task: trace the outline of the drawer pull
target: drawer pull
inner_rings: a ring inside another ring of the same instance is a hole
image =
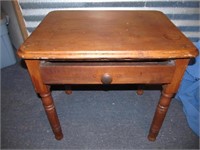
[[[111,84],[112,80],[112,77],[107,73],[105,73],[101,78],[101,82],[104,84]]]

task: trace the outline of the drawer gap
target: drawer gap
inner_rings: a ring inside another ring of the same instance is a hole
[[[74,62],[66,61],[41,61],[41,66],[70,66],[127,66],[127,65],[131,66],[140,65],[138,66],[149,65],[165,65],[174,66],[175,64],[174,60],[162,60],[158,61],[142,61],[126,62],[79,62],[75,61],[77,62],[72,61]]]

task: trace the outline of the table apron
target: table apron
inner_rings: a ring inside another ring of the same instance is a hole
[[[105,74],[110,76],[112,78],[112,82],[109,84],[137,84],[141,83],[146,84],[155,84],[170,83],[174,74],[175,69],[175,65],[167,64],[150,64],[142,65],[137,63],[136,65],[130,64],[121,65],[116,64],[112,65],[100,64],[90,64],[92,65],[84,64],[61,64],[48,63],[46,64],[41,64],[40,67],[40,71],[42,78],[42,79],[45,84],[103,84],[102,82],[102,78]]]

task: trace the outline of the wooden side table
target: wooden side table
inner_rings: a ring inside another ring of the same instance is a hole
[[[168,109],[173,94],[176,93],[185,70],[190,59],[198,55],[197,49],[193,45],[176,27],[164,14],[158,11],[55,11],[48,14],[37,28],[20,47],[18,54],[25,61],[36,92],[41,96],[42,102],[56,139],[61,140],[63,137],[59,121],[50,91],[50,85],[55,84],[64,84],[68,85],[75,84],[162,84],[163,88],[160,100],[157,106],[153,121],[149,132],[148,139],[154,141],[160,129]]]

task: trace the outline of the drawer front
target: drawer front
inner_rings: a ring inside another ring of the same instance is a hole
[[[117,63],[113,64],[107,63],[66,63],[68,64],[60,63],[46,63],[41,65],[40,69],[43,81],[46,84],[120,84],[149,83],[154,83],[152,84],[161,83],[170,83],[175,69],[175,66],[171,64],[164,64],[160,65],[156,64],[150,64],[130,63]]]

